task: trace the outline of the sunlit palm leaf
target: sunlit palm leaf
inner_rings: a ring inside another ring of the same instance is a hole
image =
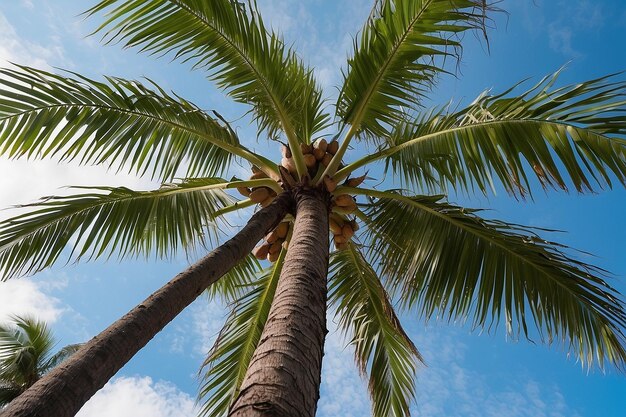
[[[371,220],[368,225],[372,242],[371,253],[380,263],[381,273],[386,276],[406,306],[417,308],[425,318],[436,316],[451,320],[471,318],[474,327],[490,327],[504,318],[508,332],[516,336],[522,330],[527,338],[536,333],[543,341],[560,344],[578,356],[583,364],[603,366],[605,359],[622,369],[626,363],[625,336],[626,316],[623,303],[616,292],[601,278],[603,271],[568,257],[564,252],[566,247],[540,238],[533,229],[478,217],[475,210],[464,209],[439,201],[441,197],[402,197],[398,193],[370,191],[369,195],[381,198],[366,211]],[[528,330],[529,315],[536,326],[537,332]]]
[[[192,103],[168,94],[154,85],[154,91],[137,82],[116,78],[107,78],[107,84],[76,75],[73,79],[21,66],[19,70],[0,70],[0,153],[12,157],[40,158],[54,156],[67,160],[77,159],[83,163],[104,164],[129,170],[164,180],[170,180],[175,176],[217,176],[227,167],[233,155],[241,156],[260,166],[270,165],[243,147],[230,127],[211,117]]]
[[[417,363],[421,358],[419,353],[404,331],[395,313],[388,296],[372,266],[368,262],[352,242],[347,249],[333,254],[330,265],[329,301],[336,308],[340,327],[352,337],[350,344],[355,347],[355,357],[361,373],[369,375],[369,388],[373,406],[373,417],[403,416],[410,416],[409,407],[415,396],[415,388],[414,381]]]
[[[458,54],[461,46],[457,35],[469,29],[483,27],[486,3],[481,0],[385,0],[377,4],[361,35],[359,42],[355,44],[354,54],[348,63],[348,69],[337,103],[337,115],[355,129],[375,138],[386,136],[390,128],[403,119],[407,108],[415,109],[426,91],[431,89],[438,74],[444,72],[443,63],[445,58]]]
[[[321,112],[322,103],[321,94],[311,71],[304,66],[292,50],[288,49],[277,35],[267,30],[253,2],[246,3],[229,0],[200,1],[196,0],[135,0],[129,1],[107,0],[101,2],[90,10],[89,14],[106,11],[106,19],[99,29],[108,41],[122,41],[128,46],[139,46],[142,50],[157,54],[171,53],[176,57],[193,63],[194,67],[206,68],[218,85],[237,101],[253,105],[252,111],[258,121],[260,129],[267,129],[271,137],[276,137],[281,130],[286,133],[290,141],[307,141],[327,124],[327,116]]]
[[[200,415],[214,417],[227,415],[229,407],[237,395],[255,349],[259,341],[271,307],[286,252],[282,250],[279,258],[273,266],[265,271],[264,275],[247,287],[249,291],[233,304],[233,309],[203,365],[202,386],[198,397],[203,403]]]
[[[613,76],[555,89],[550,88],[556,80],[556,73],[519,96],[510,96],[510,91],[497,95],[483,94],[464,110],[449,114],[442,110],[432,111],[415,124],[400,124],[390,139],[390,149],[380,152],[386,155],[394,173],[410,183],[438,192],[448,183],[465,190],[477,187],[485,193],[492,185],[492,175],[496,176],[510,194],[523,195],[531,191],[529,177],[535,176],[543,186],[566,189],[571,184],[579,193],[611,185],[614,180],[626,184],[626,82],[617,80]]]
[[[211,215],[217,210],[232,203],[232,198],[219,188],[225,184],[224,180],[213,178],[191,180],[177,184],[167,184],[155,191],[134,191],[124,187],[92,187],[88,193],[69,196],[48,197],[35,204],[23,206],[34,210],[0,222],[0,261],[5,279],[15,275],[33,273],[53,264],[65,248],[72,249],[68,259],[93,258],[117,254],[124,256],[146,255],[156,252],[157,256],[165,257],[174,254],[178,249],[191,250],[198,244],[206,244],[214,232]]]

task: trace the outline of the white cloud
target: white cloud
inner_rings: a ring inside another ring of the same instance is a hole
[[[417,417],[448,417],[452,416],[475,417],[552,417],[577,416],[576,411],[568,407],[558,387],[537,382],[530,377],[522,377],[504,382],[490,380],[481,374],[468,368],[465,355],[468,346],[457,341],[452,335],[432,329],[426,329],[414,340],[423,355],[428,366],[418,371],[417,392],[417,400],[411,414]]]
[[[563,25],[559,22],[553,22],[548,26],[549,46],[555,51],[572,58],[579,57],[581,54],[572,47],[572,40],[574,35],[572,31],[569,27]]]
[[[204,296],[200,296],[202,297],[192,306],[192,312],[194,331],[196,338],[200,341],[195,343],[195,349],[197,353],[203,356],[210,350],[225,322],[229,311],[229,309],[221,303],[217,301],[208,302]]]
[[[0,210],[18,204],[32,203],[43,196],[54,195],[61,195],[79,192],[75,190],[70,190],[61,187],[81,185],[86,186],[126,186],[133,189],[151,189],[157,185],[147,180],[138,178],[131,174],[109,171],[103,166],[81,166],[77,163],[61,164],[52,160],[12,160],[4,157],[0,157],[0,206]],[[0,214],[0,219],[15,215],[17,211],[11,210],[2,210]]]
[[[48,61],[54,58],[59,60],[63,59],[64,50],[59,42],[54,42],[47,45],[43,45],[31,42],[21,38],[5,16],[0,12],[0,66],[7,66],[7,61],[18,63],[22,65],[26,65],[48,70],[51,69]],[[23,4],[28,8],[29,1]]]
[[[59,300],[46,294],[42,290],[42,284],[34,281],[28,278],[10,280],[6,282],[0,282],[0,322],[5,321],[9,315],[31,315],[50,324],[58,320],[65,310],[61,305]]]
[[[154,382],[150,377],[120,377],[111,381],[84,405],[76,417],[166,417],[195,416],[197,412],[194,407],[194,401],[188,394],[181,391],[174,385],[165,381]]]

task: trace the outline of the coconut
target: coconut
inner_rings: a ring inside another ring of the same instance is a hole
[[[267,256],[267,260],[272,263],[277,261],[280,255],[280,250],[279,252],[273,253],[268,253]]]
[[[351,205],[354,201],[353,197],[348,194],[340,194],[342,195],[335,196],[334,201],[335,205],[342,207],[347,207]]]
[[[304,161],[307,168],[311,169],[315,167],[317,163],[317,161],[314,155],[312,154],[305,154],[304,157]]]
[[[337,186],[337,184],[332,178],[327,175],[324,178],[324,184],[328,192],[332,193],[333,192],[334,192]]]
[[[351,239],[355,232],[352,228],[350,224],[351,223],[345,223],[342,229],[342,236],[344,236],[347,240]]]
[[[267,178],[268,177],[265,173],[261,171],[257,171],[252,174],[250,178],[251,180]]]
[[[312,145],[303,143],[301,143],[300,146],[302,154],[304,155],[312,153],[313,149]]]
[[[285,157],[281,159],[281,165],[289,171],[289,172],[294,174],[297,173],[297,169],[294,160],[290,158]]]
[[[336,244],[337,243],[345,243],[349,240],[348,239],[344,237],[344,236],[340,234],[335,234],[333,238]]]
[[[276,196],[274,195],[269,195],[267,198],[259,203],[263,208],[268,206],[272,203]]]
[[[289,229],[289,222],[282,222],[274,229],[273,233],[275,233],[279,238],[283,239],[287,236]]]
[[[342,225],[336,220],[332,218],[329,218],[329,228],[332,232],[333,234],[337,235],[341,235],[342,233]]]
[[[260,260],[261,260],[266,258],[268,253],[269,253],[270,245],[266,243],[264,244],[254,248],[252,252],[255,257]]]
[[[272,254],[279,253],[282,247],[282,240],[276,240],[269,248],[269,253]]]
[[[337,140],[332,140],[329,144],[328,142],[327,151],[328,152],[333,155],[338,151],[339,145]]]
[[[350,214],[354,212],[356,210],[357,206],[356,201],[352,200],[352,203],[348,205],[344,206],[337,206],[333,207],[332,211],[341,214]]]
[[[265,236],[265,241],[270,244],[272,244],[278,240],[279,238],[278,234],[276,233],[276,229],[275,229],[269,233]]]
[[[313,154],[315,158],[317,161],[321,161],[326,154],[326,151],[321,149],[322,148],[316,148],[318,149],[314,149]]]
[[[329,166],[332,159],[333,155],[329,153],[326,153],[322,159],[321,162],[325,167]]]
[[[322,153],[325,153],[327,149],[328,143],[325,139],[320,139],[314,143],[314,148],[322,151]]]
[[[365,180],[366,176],[367,175],[364,175],[362,176],[348,179],[345,184],[349,187],[357,187]]]
[[[248,187],[237,187],[237,191],[242,195],[246,197],[247,197],[250,195],[251,191]]]
[[[260,203],[267,199],[270,195],[270,191],[268,188],[264,187],[260,187],[251,191],[249,198],[255,203]]]
[[[340,251],[348,249],[348,243],[339,243],[335,242],[335,248]]]

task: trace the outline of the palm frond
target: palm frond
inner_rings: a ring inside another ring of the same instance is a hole
[[[337,114],[343,122],[351,125],[354,132],[363,132],[366,136],[377,138],[387,136],[390,127],[403,120],[407,109],[415,109],[426,92],[431,89],[438,75],[446,72],[443,67],[446,58],[452,58],[460,53],[461,44],[458,35],[467,29],[483,29],[487,3],[482,0],[384,0],[376,4],[361,34],[359,42],[355,42],[353,55],[349,62],[337,103]]]
[[[107,41],[122,41],[127,46],[136,46],[152,54],[163,54],[172,53],[174,57],[193,63],[194,67],[208,69],[211,78],[236,101],[251,105],[260,130],[266,130],[271,138],[277,138],[280,132],[285,133],[292,147],[298,146],[298,142],[309,142],[313,135],[327,125],[328,116],[322,112],[322,97],[311,70],[305,67],[293,51],[285,46],[280,37],[266,28],[252,1],[247,3],[224,0],[201,1],[195,0],[106,0],[99,3],[87,12],[91,15],[106,10],[106,21],[96,30],[103,33]]]
[[[128,169],[138,174],[169,181],[175,176],[216,176],[227,168],[234,154],[268,170],[276,170],[275,165],[243,147],[232,129],[219,120],[211,117],[195,105],[177,96],[173,96],[154,85],[152,90],[138,82],[110,77],[103,83],[74,74],[74,79],[27,67],[19,67],[19,70],[0,69],[0,153],[12,157],[42,158],[56,156],[63,160],[78,160],[82,163],[103,164],[119,169]]]
[[[516,336],[522,332],[528,339],[537,334],[543,342],[560,344],[578,357],[584,365],[590,366],[596,362],[601,368],[606,360],[622,369],[626,363],[626,312],[617,292],[603,280],[604,271],[569,257],[565,246],[542,239],[534,229],[478,217],[475,210],[461,208],[440,201],[440,197],[425,196],[405,197],[396,193],[365,190],[368,195],[379,198],[366,212],[370,219],[368,226],[372,244],[370,254],[379,262],[381,274],[387,277],[390,285],[408,308],[416,308],[426,319],[435,316],[452,320],[470,318],[474,327],[491,328],[504,318],[508,334]],[[536,331],[528,331],[529,315],[536,326]]]
[[[355,349],[355,358],[362,375],[369,374],[369,390],[372,398],[373,416],[377,417],[400,416],[410,416],[409,407],[415,396],[415,388],[414,381],[417,363],[422,361],[421,356],[403,329],[386,292],[381,283],[374,269],[366,260],[354,243],[350,243],[348,249],[333,253],[330,266],[329,301],[336,308],[340,326],[345,333],[353,335],[350,343]]]
[[[518,96],[511,95],[512,88],[499,95],[482,94],[468,107],[450,114],[443,109],[433,110],[414,123],[400,124],[389,139],[389,148],[367,157],[347,168],[344,174],[368,162],[384,157],[394,173],[412,185],[424,187],[430,191],[439,192],[448,184],[463,190],[472,190],[475,186],[485,194],[492,185],[494,175],[510,194],[523,196],[531,191],[530,177],[535,177],[543,187],[567,189],[570,184],[579,192],[591,191],[600,187],[611,186],[614,180],[626,185],[626,82],[617,80],[615,75],[554,89],[558,73],[548,77]]]
[[[40,365],[50,354],[55,342],[49,329],[45,323],[31,317],[11,316],[11,324],[0,324],[0,380],[5,381],[14,387],[25,388],[35,382],[40,375]]]
[[[244,296],[245,292],[252,284],[254,278],[261,269],[259,261],[251,254],[249,254],[217,281],[209,286],[205,291],[210,301],[218,297],[227,303],[231,303]]]
[[[156,252],[157,256],[168,257],[181,248],[188,251],[198,244],[207,244],[215,231],[211,216],[215,211],[232,203],[232,198],[222,190],[228,183],[218,178],[199,178],[176,184],[166,184],[156,191],[134,191],[124,187],[90,187],[89,192],[75,195],[47,197],[36,203],[24,207],[34,210],[0,222],[0,268],[3,272],[3,280],[16,275],[33,273],[53,264],[66,248],[71,249],[68,259],[93,258],[118,254],[122,257],[144,255]],[[87,187],[75,187],[83,190]]]
[[[76,344],[71,344],[64,347],[40,365],[40,373],[44,374],[48,372],[66,360],[80,349],[83,345],[83,343]]]
[[[218,417],[227,415],[229,407],[236,397],[267,320],[282,268],[286,251],[282,250],[279,258],[271,268],[265,270],[263,275],[250,285],[247,293],[233,303],[233,309],[203,365],[202,374],[202,384],[198,398],[203,401],[201,412],[202,416]]]

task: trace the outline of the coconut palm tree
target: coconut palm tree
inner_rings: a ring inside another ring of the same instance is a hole
[[[55,342],[51,332],[45,323],[30,317],[12,316],[11,320],[13,325],[0,324],[0,408],[5,406],[31,386],[44,375],[69,357],[79,349],[81,344],[67,345],[56,353],[52,352]]]
[[[357,366],[367,378],[375,416],[408,416],[420,354],[404,331],[394,308],[426,318],[434,316],[468,320],[481,329],[503,321],[509,334],[534,336],[562,346],[589,366],[610,363],[623,370],[626,359],[626,314],[621,296],[603,280],[604,271],[573,258],[564,246],[540,238],[541,230],[481,217],[481,212],[446,202],[446,189],[487,194],[499,186],[516,198],[531,196],[536,186],[584,192],[626,183],[625,83],[617,74],[558,88],[556,73],[518,93],[519,85],[497,94],[486,92],[465,108],[422,108],[423,98],[462,48],[461,33],[472,30],[483,31],[491,8],[482,0],[377,0],[350,57],[334,108],[329,106],[311,71],[277,34],[265,26],[253,1],[213,0],[102,0],[86,13],[105,17],[98,30],[106,40],[191,63],[234,100],[248,106],[260,134],[280,146],[282,155],[271,159],[245,147],[227,120],[153,84],[108,77],[103,83],[72,73],[59,75],[24,67],[3,70],[0,79],[0,152],[13,157],[54,157],[125,169],[163,181],[163,187],[150,192],[100,186],[71,196],[47,197],[0,226],[0,262],[6,277],[37,272],[62,258],[77,260],[106,256],[169,255],[216,243],[215,231],[226,214],[259,204],[262,208],[239,233],[88,343],[73,359],[26,392],[5,413],[12,416],[35,416],[40,409],[55,415],[71,415],[142,346],[206,287],[230,301],[233,309],[203,367],[202,414],[216,416],[314,416],[318,399],[327,309],[332,307],[354,350]],[[368,184],[366,172],[379,165],[399,181],[384,189]],[[233,159],[249,163],[251,178],[230,177],[228,169]],[[343,161],[349,147],[357,144],[369,150],[355,161]],[[261,271],[248,253],[263,238],[252,254],[271,263]]]

